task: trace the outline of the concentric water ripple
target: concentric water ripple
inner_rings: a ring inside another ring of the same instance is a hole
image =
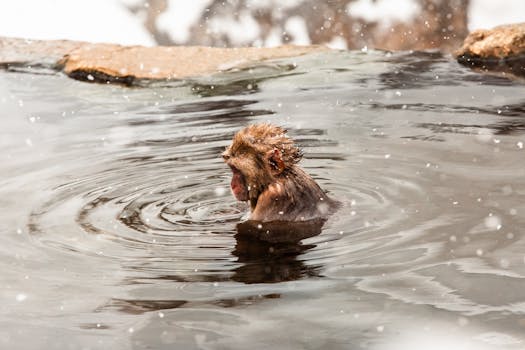
[[[77,254],[127,261],[126,265],[136,271],[146,267],[148,274],[154,269],[183,278],[224,279],[243,263],[267,266],[268,249],[280,252],[275,254],[279,257],[286,257],[292,252],[301,265],[310,266],[319,271],[374,255],[376,250],[380,251],[391,241],[381,230],[392,228],[410,230],[410,226],[402,223],[412,209],[401,206],[408,201],[420,201],[426,196],[415,178],[395,178],[383,173],[351,171],[338,179],[329,179],[329,169],[311,169],[312,175],[336,198],[343,202],[343,207],[325,226],[322,234],[301,242],[294,241],[284,247],[258,242],[239,242],[236,225],[246,217],[247,205],[235,201],[229,190],[230,173],[219,158],[221,148],[218,144],[228,144],[230,133],[221,138],[216,135],[202,135],[189,146],[187,142],[157,141],[147,156],[131,157],[92,166],[99,172],[84,171],[71,182],[64,183],[52,189],[52,196],[33,211],[29,219],[30,233],[43,244]],[[322,146],[336,147],[339,142],[325,139],[323,131],[301,130],[291,130],[300,143],[307,149]],[[370,162],[369,169],[381,168],[384,158],[375,154],[359,156],[350,167],[359,168],[359,163]],[[336,159],[334,164],[345,159],[335,152],[314,156],[317,162],[327,159]],[[156,150],[164,144],[170,144],[169,152]],[[63,229],[56,233],[55,222],[61,222]],[[135,148],[137,144],[155,143],[151,140],[132,143]],[[297,278],[306,276],[312,272],[298,273]],[[286,258],[284,264],[296,264]],[[320,137],[312,140],[312,134]]]

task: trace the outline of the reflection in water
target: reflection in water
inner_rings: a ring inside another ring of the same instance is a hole
[[[285,64],[265,65],[263,64],[257,67],[237,68],[232,69],[226,82],[216,81],[209,83],[192,82],[191,92],[201,97],[228,96],[250,95],[260,92],[259,85],[265,81],[272,78],[274,79],[285,76],[294,75],[293,71],[296,66],[292,64]],[[247,75],[249,78],[245,79]]]
[[[465,80],[474,83],[493,86],[500,86],[519,85],[519,83],[514,82],[502,76],[492,74],[488,75],[478,74],[457,65],[451,65],[449,57],[437,51],[420,51],[416,52],[404,53],[403,52],[391,54],[387,63],[394,65],[386,72],[379,74],[379,80],[383,89],[409,89],[426,88],[438,86],[454,86]],[[449,72],[443,72],[442,69],[447,69]],[[456,79],[461,75],[460,82]]]
[[[130,314],[140,314],[153,311],[173,309],[178,308],[186,304],[188,301],[178,300],[129,300],[123,299],[113,298],[106,304],[96,309],[97,312],[116,310],[114,311],[124,312]]]
[[[476,134],[490,129],[494,135],[524,134],[525,130],[525,103],[519,103],[485,107],[481,108],[477,107],[467,107],[458,105],[418,103],[414,104],[391,104],[369,103],[368,107],[381,110],[396,110],[420,112],[431,111],[437,113],[452,113],[470,115],[476,115],[481,114],[502,117],[518,117],[518,119],[512,118],[499,118],[495,123],[483,124],[476,124],[475,120],[467,124],[435,122],[436,123],[415,123],[414,125],[418,127],[428,129],[436,133],[453,133]],[[427,137],[425,138],[418,138],[433,141],[443,141],[443,139]],[[414,138],[414,136],[407,136],[404,138]]]
[[[398,54],[393,56],[391,60],[395,67],[379,75],[380,82],[384,85],[382,89],[408,89],[423,88],[428,86],[428,80],[434,78],[427,75],[433,72],[433,67],[441,63],[446,61],[442,53],[436,52],[416,52],[409,55]],[[452,82],[445,77],[432,83],[436,84],[448,85]]]
[[[211,305],[224,308],[231,308],[246,305],[250,305],[268,299],[276,299],[280,298],[280,294],[274,293],[269,294],[227,299],[219,299],[200,301],[178,300],[156,300],[134,299],[125,299],[113,298],[111,299],[103,305],[96,308],[94,312],[101,312],[116,311],[124,313],[137,315],[157,311],[164,311],[183,308],[202,308]]]
[[[301,240],[320,234],[325,220],[313,220],[306,222],[268,222],[246,221],[238,224],[235,236],[236,243],[232,255],[236,256],[240,266],[236,267],[230,277],[219,277],[215,275],[200,275],[198,280],[210,282],[224,282],[230,280],[247,284],[258,283],[276,283],[296,280],[307,277],[318,276],[319,266],[307,266],[300,260],[300,255],[304,252],[315,247],[315,244],[302,244]],[[247,303],[253,303],[262,298],[250,296],[245,298],[233,299],[207,300],[199,303],[188,300],[165,300],[125,299],[114,298],[97,309],[98,312],[112,310],[133,314],[140,314],[146,312],[173,309],[183,307],[195,307],[199,305],[211,304],[223,307],[232,307]],[[164,275],[156,278],[148,279],[148,284],[158,280],[178,282],[196,282],[194,278],[186,279],[181,275],[170,276]],[[263,298],[278,298],[280,294],[268,294]]]
[[[451,334],[447,339],[466,339],[472,349],[523,349],[523,316],[525,310],[520,292],[525,288],[524,149],[524,100],[520,83],[497,77],[476,74],[437,53],[390,53],[370,51],[313,55],[267,65],[261,69],[233,71],[195,81],[146,85],[144,89],[84,84],[53,75],[44,76],[0,72],[0,110],[4,112],[0,138],[1,268],[0,348],[121,348],[100,341],[115,338],[133,348],[208,348],[241,349],[252,347],[393,349],[395,344],[406,350],[419,349],[413,335]],[[305,150],[304,168],[334,197],[346,205],[326,222],[293,224],[242,222],[248,208],[230,195],[230,174],[219,156],[237,130],[249,123],[267,121],[283,125]],[[441,342],[452,350],[456,342]]]
[[[298,256],[307,250],[316,247],[311,244],[302,244],[301,240],[320,234],[325,220],[313,220],[306,222],[270,222],[246,221],[237,225],[236,244],[232,254],[238,257],[237,261],[243,264],[236,269],[232,279],[239,282],[248,283],[273,283],[296,280],[308,276],[315,276],[318,266],[305,266]]]
[[[270,243],[295,244],[304,239],[312,237],[321,233],[322,228],[326,220],[322,219],[314,219],[314,220],[291,222],[284,221],[262,222],[251,220],[242,222],[237,225],[237,232],[236,239],[250,239]]]

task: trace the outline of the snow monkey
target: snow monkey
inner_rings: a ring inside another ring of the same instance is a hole
[[[224,160],[232,171],[231,190],[238,201],[248,201],[251,208],[250,220],[263,221],[305,221],[317,219],[325,219],[339,206],[338,202],[328,197],[311,176],[297,165],[302,157],[302,152],[286,134],[286,130],[280,127],[265,123],[248,126],[235,134],[231,144],[222,154]]]

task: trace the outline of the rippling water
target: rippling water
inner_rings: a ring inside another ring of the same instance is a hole
[[[165,349],[323,348],[328,349],[523,349],[525,345],[525,106],[524,85],[504,78],[475,73],[436,53],[397,54],[349,52],[311,55],[190,81],[133,88],[80,83],[59,75],[0,72],[1,155],[0,172],[0,269],[0,347],[8,349]],[[262,242],[237,233],[248,208],[235,201],[229,190],[230,174],[219,155],[236,131],[250,123],[268,121],[285,126],[305,151],[304,168],[334,197],[345,203],[316,236],[290,242]]]

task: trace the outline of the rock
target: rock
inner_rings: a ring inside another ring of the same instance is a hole
[[[55,66],[59,60],[63,58],[64,54],[77,48],[83,43],[64,40],[50,40],[48,41],[0,37],[0,66],[6,67],[11,66],[43,65],[51,67]]]
[[[283,46],[272,48],[226,48],[166,46],[153,47],[133,46],[124,46],[112,44],[94,44],[82,42],[64,41],[34,41],[0,37],[0,66],[11,67],[30,65],[45,65],[63,71],[69,76],[76,79],[95,82],[113,82],[131,85],[140,80],[165,80],[180,79],[211,74],[232,68],[252,64],[256,62],[271,59],[291,57],[313,52],[324,51],[328,49],[320,46]]]
[[[477,30],[469,34],[465,40],[463,45],[455,54],[458,62],[462,64],[487,70],[491,70],[507,72],[520,76],[525,76],[525,23],[520,23],[495,27],[490,30]]]
[[[92,79],[106,81],[119,81],[129,85],[134,79],[151,80],[166,79],[170,80],[205,75],[263,60],[303,55],[310,52],[322,50],[322,48],[313,46],[306,47],[294,46],[284,46],[273,48],[222,48],[200,47],[151,47],[133,46],[129,47],[116,45],[102,44],[83,45],[83,46],[70,52],[61,61],[65,73],[71,77],[85,81],[90,74]]]

